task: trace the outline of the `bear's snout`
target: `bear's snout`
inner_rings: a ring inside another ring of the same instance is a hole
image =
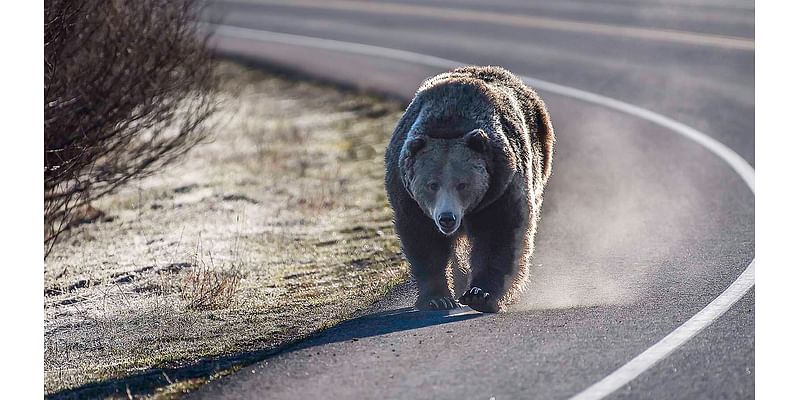
[[[457,226],[457,219],[454,213],[450,212],[444,212],[439,214],[437,220],[439,226],[443,233],[448,234],[452,233],[456,230]]]

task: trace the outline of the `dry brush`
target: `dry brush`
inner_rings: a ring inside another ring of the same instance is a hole
[[[198,11],[195,0],[45,0],[44,29],[45,66],[44,143],[44,239],[46,256],[61,233],[70,227],[90,202],[111,192],[125,182],[148,175],[174,160],[204,138],[207,131],[205,123],[215,108],[211,95],[217,84],[210,55],[195,23]]]

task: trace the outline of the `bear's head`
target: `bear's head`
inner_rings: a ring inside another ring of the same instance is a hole
[[[423,135],[410,135],[403,147],[400,158],[400,168],[406,190],[417,203],[426,215],[432,219],[441,233],[448,236],[457,232],[465,214],[477,206],[485,196],[490,184],[488,165],[489,139],[483,130],[475,129],[460,137],[452,138],[435,138]]]

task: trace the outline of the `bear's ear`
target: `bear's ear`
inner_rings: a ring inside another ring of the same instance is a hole
[[[406,147],[407,145],[407,153],[410,157],[415,155],[425,146],[426,142],[425,137],[421,136],[417,136],[407,142]]]
[[[471,131],[465,134],[465,138],[467,146],[475,151],[479,152],[483,152],[487,150],[488,146],[488,137],[482,129],[478,128]]]

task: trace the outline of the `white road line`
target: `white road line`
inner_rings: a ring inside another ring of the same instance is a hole
[[[236,0],[232,3],[265,4],[303,8],[333,10],[387,16],[408,16],[416,18],[432,18],[469,23],[489,23],[509,27],[517,27],[550,30],[634,39],[703,46],[709,46],[727,49],[754,51],[754,40],[749,38],[659,28],[591,22],[531,15],[500,13],[491,11],[435,7],[426,5],[377,2],[365,2],[345,0]]]
[[[729,165],[744,181],[753,193],[755,193],[755,174],[754,169],[749,163],[733,150],[708,135],[666,116],[628,103],[604,96],[574,88],[529,77],[523,77],[524,81],[536,89],[551,92],[607,107],[651,122],[688,138],[715,154]]]
[[[755,283],[755,260],[753,260],[741,275],[724,292],[686,322],[655,344],[607,376],[571,398],[571,400],[588,400],[601,399],[626,385],[659,361],[663,359],[708,326],[717,318],[723,314],[745,294]]]
[[[577,400],[600,399],[612,393],[630,382],[707,327],[741,298],[755,283],[755,260],[753,260],[734,282],[720,295],[687,321],[658,342],[604,378],[573,397]],[[738,174],[755,195],[755,172],[753,167],[734,151],[708,135],[664,115],[621,101],[597,94],[558,84],[529,77],[522,77],[525,82],[537,89],[596,104],[646,120],[690,139],[708,150],[725,162]],[[208,25],[218,35],[246,39],[272,42],[372,56],[439,68],[450,69],[466,65],[457,61],[406,51],[362,44],[221,25]]]

